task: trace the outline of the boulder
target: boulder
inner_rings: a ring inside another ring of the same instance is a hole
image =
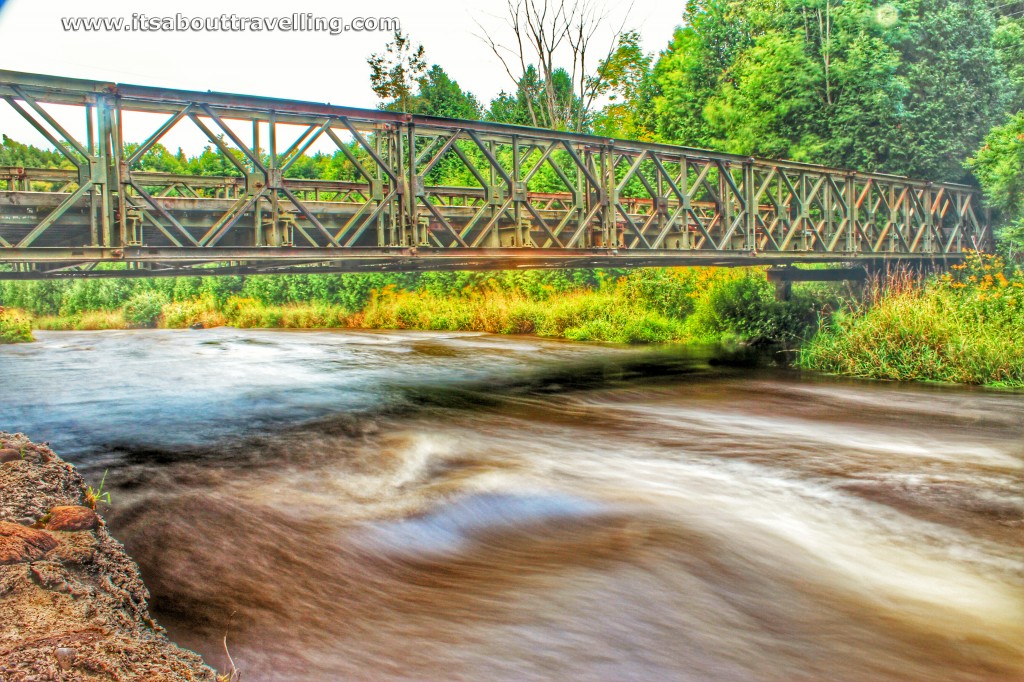
[[[87,507],[81,506],[56,506],[49,511],[49,518],[45,526],[46,530],[67,531],[78,531],[91,530],[97,527],[99,519],[95,511]]]
[[[57,540],[47,532],[25,527],[14,523],[0,522],[0,565],[35,561],[57,546]]]

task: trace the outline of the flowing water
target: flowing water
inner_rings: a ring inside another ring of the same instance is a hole
[[[628,349],[469,334],[253,331],[218,330],[43,333],[36,344],[0,348],[0,427],[48,441],[94,482],[109,469],[111,529],[135,557],[153,594],[153,612],[175,640],[224,667],[223,637],[246,680],[1024,680],[1024,393],[829,380],[722,362],[678,351]]]

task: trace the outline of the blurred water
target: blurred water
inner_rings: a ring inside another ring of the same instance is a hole
[[[463,334],[213,330],[42,334],[38,344],[0,348],[0,427],[48,441],[93,479],[109,468],[115,505],[107,513],[113,530],[141,565],[158,619],[177,641],[223,666],[222,637],[248,680],[1024,680],[1024,394],[827,380],[787,372],[723,366],[699,355]]]

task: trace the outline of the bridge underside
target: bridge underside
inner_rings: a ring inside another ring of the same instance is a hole
[[[973,188],[780,161],[768,161],[693,149],[478,122],[452,120],[255,97],[168,90],[0,71],[0,97],[64,154],[66,169],[0,168],[0,278],[17,279],[201,274],[579,267],[615,267],[958,260],[965,249],[985,248],[989,239],[988,222]],[[151,152],[177,126],[195,126],[223,161],[220,175],[152,172]],[[315,143],[331,145],[333,164],[310,178],[308,152]],[[150,135],[137,144],[126,144],[122,130],[140,117],[152,126]]]
[[[326,255],[323,250],[306,248],[218,248],[218,261],[209,261],[210,256],[195,249],[166,249],[143,247],[103,248],[84,247],[69,249],[28,249],[12,254],[8,261],[10,270],[0,270],[0,280],[28,280],[82,278],[201,276],[221,275],[343,273],[574,268],[634,268],[638,267],[791,265],[815,263],[857,263],[869,268],[878,268],[890,263],[945,266],[963,259],[958,254],[945,257],[852,257],[772,254],[651,252],[644,254],[631,254],[599,249],[575,249],[571,254],[555,249],[531,249],[527,252],[510,253],[508,249],[440,249],[422,248],[340,249]]]

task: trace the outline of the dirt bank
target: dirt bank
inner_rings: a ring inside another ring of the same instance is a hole
[[[86,489],[79,474],[45,445],[34,444],[21,434],[0,433],[0,682],[115,680],[216,680],[216,675],[197,655],[174,645],[149,615],[147,604],[149,594],[134,563],[121,544],[109,535],[101,518],[86,504]]]

